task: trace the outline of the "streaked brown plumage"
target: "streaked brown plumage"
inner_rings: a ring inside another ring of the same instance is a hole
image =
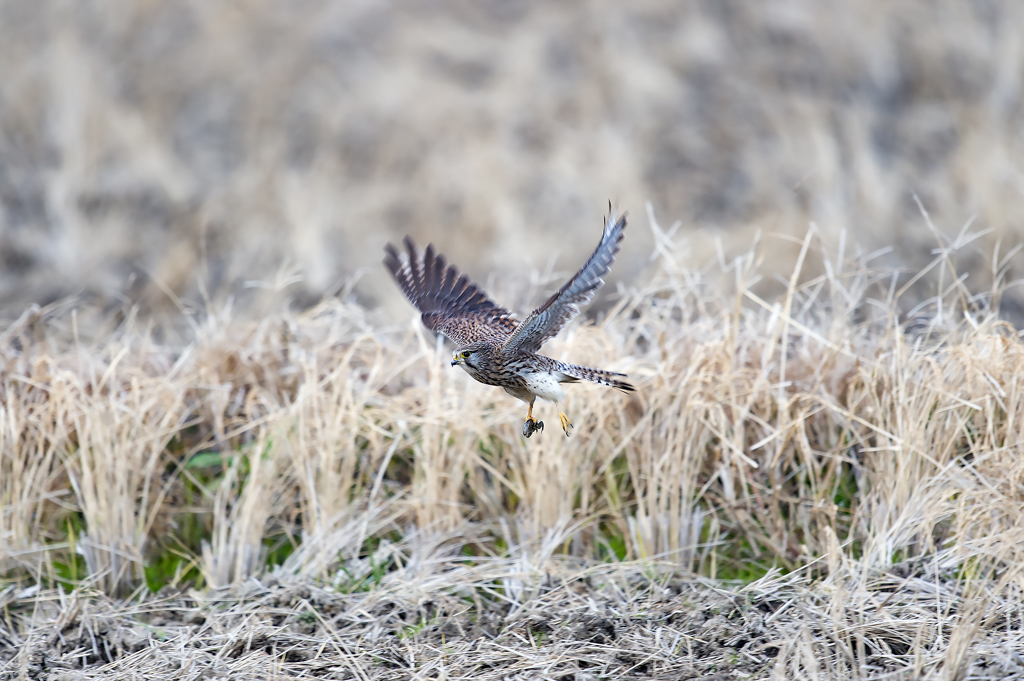
[[[568,321],[575,317],[600,287],[618,252],[626,223],[625,215],[617,219],[613,212],[606,220],[601,241],[584,266],[557,292],[521,322],[517,322],[509,311],[490,300],[484,292],[428,245],[421,257],[411,239],[406,236],[407,257],[403,259],[391,244],[387,244],[384,262],[407,297],[421,311],[424,324],[455,342],[458,346],[453,355],[452,366],[460,366],[479,382],[504,388],[506,392],[528,403],[528,413],[523,432],[527,439],[544,425],[531,414],[537,397],[557,403],[563,429],[568,437],[572,425],[559,406],[564,394],[559,384],[584,380],[632,392],[633,386],[619,379],[623,374],[569,364],[536,354],[545,341],[555,336]]]

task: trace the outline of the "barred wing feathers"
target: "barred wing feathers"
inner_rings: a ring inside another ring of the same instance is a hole
[[[503,347],[503,353],[510,354],[521,352],[536,353],[545,342],[556,335],[566,323],[579,314],[581,306],[589,302],[604,282],[603,278],[609,270],[618,252],[626,223],[626,215],[618,218],[612,212],[606,221],[601,241],[587,262],[562,288],[518,325]]]
[[[408,299],[420,310],[423,323],[432,330],[443,334],[460,346],[487,340],[503,343],[516,328],[517,324],[510,312],[491,301],[483,291],[454,266],[447,264],[443,255],[435,253],[432,245],[428,245],[421,258],[412,239],[406,236],[404,243],[408,253],[406,258],[402,259],[393,245],[387,243],[384,263]]]

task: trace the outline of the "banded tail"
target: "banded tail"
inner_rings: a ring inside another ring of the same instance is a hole
[[[558,362],[557,371],[565,375],[565,380],[560,382],[574,382],[578,380],[584,380],[611,387],[626,392],[631,392],[636,389],[628,382],[620,380],[616,377],[626,377],[626,374],[612,372],[604,370]]]

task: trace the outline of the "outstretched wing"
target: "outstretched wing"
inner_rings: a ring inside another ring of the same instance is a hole
[[[580,312],[580,307],[591,300],[598,288],[604,284],[603,277],[609,270],[619,249],[626,222],[625,214],[618,219],[612,212],[606,221],[601,241],[587,262],[562,288],[528,316],[515,330],[501,349],[507,354],[519,351],[536,353],[545,341],[557,334],[563,326]]]
[[[455,267],[447,264],[443,255],[435,253],[432,245],[428,245],[421,258],[412,239],[406,236],[404,243],[408,252],[407,258],[403,259],[391,244],[387,244],[384,262],[407,297],[421,312],[422,321],[429,329],[442,333],[460,346],[480,341],[505,342],[518,325],[509,311],[497,305],[482,291]]]

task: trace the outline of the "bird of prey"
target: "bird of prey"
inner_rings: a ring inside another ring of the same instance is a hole
[[[423,323],[431,330],[442,333],[457,345],[450,365],[461,367],[478,382],[504,388],[506,392],[529,404],[523,434],[527,439],[545,425],[533,417],[533,404],[538,397],[553,402],[558,406],[561,425],[567,436],[572,425],[561,407],[564,394],[560,384],[585,380],[629,392],[635,388],[623,380],[624,374],[570,364],[537,354],[544,342],[556,335],[596,293],[618,252],[626,223],[625,215],[617,218],[611,211],[605,222],[600,243],[583,267],[558,291],[519,323],[506,308],[500,307],[430,245],[421,255],[409,236],[404,241],[408,256],[403,258],[391,244],[386,245],[385,264],[406,296],[420,310]]]

